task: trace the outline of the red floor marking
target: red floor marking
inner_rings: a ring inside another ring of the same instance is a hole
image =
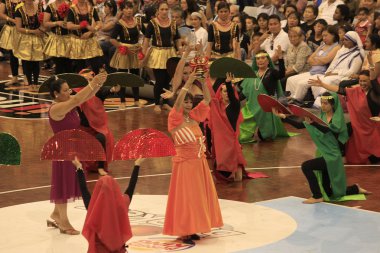
[[[0,109],[0,112],[8,113],[9,112],[13,112],[13,110],[5,109]]]
[[[33,105],[21,107],[14,108],[14,110],[19,111],[24,111],[36,109],[40,109],[45,108],[50,106],[50,104],[40,104],[36,105]]]

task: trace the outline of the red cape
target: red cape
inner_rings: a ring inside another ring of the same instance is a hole
[[[207,84],[211,94],[212,99],[210,105],[210,113],[208,119],[208,124],[211,130],[213,146],[217,164],[217,170],[233,172],[237,171],[239,166],[246,167],[246,162],[243,156],[241,147],[238,139],[239,135],[240,124],[243,122],[243,116],[240,111],[236,127],[236,133],[233,129],[227,117],[224,104],[221,95],[222,84],[215,94],[209,79],[206,79]],[[238,99],[238,95],[235,89],[235,95]]]
[[[87,118],[90,126],[93,130],[104,135],[106,139],[106,158],[108,163],[112,161],[112,156],[114,145],[114,138],[111,132],[108,127],[108,118],[104,108],[103,102],[98,97],[94,96],[81,105],[81,109]],[[88,129],[84,129],[88,132],[95,135],[96,133]],[[85,163],[91,168],[90,163]]]
[[[380,123],[370,120],[371,114],[368,104],[365,92],[359,87],[354,88],[346,88],[347,100],[348,109],[353,130],[353,133],[347,144],[346,153],[346,159],[349,164],[367,164],[369,155],[374,155],[380,158]]]
[[[110,176],[107,175],[100,178],[97,182],[94,189],[89,206],[86,217],[82,233],[89,243],[88,253],[113,252],[125,252],[124,244],[132,237],[132,233],[128,214],[128,210],[130,202],[128,195],[123,195],[120,190],[119,186],[115,180]]]

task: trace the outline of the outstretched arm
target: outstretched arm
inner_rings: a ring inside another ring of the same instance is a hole
[[[135,165],[130,179],[129,184],[127,188],[124,193],[129,196],[130,202],[132,199],[133,195],[138,178],[140,166],[145,159],[140,157],[135,161]]]
[[[71,162],[76,166],[77,179],[78,179],[83,201],[87,211],[91,199],[91,195],[89,191],[88,190],[85,177],[83,170],[82,165],[78,159],[76,156],[74,161]]]

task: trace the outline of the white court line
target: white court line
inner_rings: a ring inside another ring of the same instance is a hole
[[[33,97],[25,95],[22,95],[10,93],[0,92],[0,94],[2,94],[10,96],[14,96],[23,97],[27,98],[40,100],[45,101],[52,103],[53,101],[54,100],[50,100],[37,97]]]
[[[51,187],[51,185],[47,185],[43,186],[35,187],[19,189],[15,190],[0,192],[0,195],[10,193],[19,192],[23,191],[34,190],[38,189],[47,188]],[[244,169],[249,171],[252,170],[266,170],[273,169],[292,168],[299,168],[302,166],[283,166],[281,167],[272,167],[252,168],[248,168]],[[165,173],[161,174],[143,175],[139,176],[139,178],[157,177],[160,176],[167,176],[173,174],[171,173]],[[376,167],[380,167],[380,165],[345,165],[345,167],[359,167],[357,166],[367,167],[371,166]],[[113,179],[120,180],[125,179],[129,179],[132,177],[119,177]],[[98,180],[90,180],[86,182],[95,182]]]
[[[23,102],[23,100],[5,100],[7,101],[2,101],[1,100],[0,105],[3,104],[7,104],[14,103]]]
[[[20,107],[28,105],[34,105],[39,103],[35,102],[28,102],[26,103],[13,104],[9,105],[0,105],[0,108],[9,108]]]

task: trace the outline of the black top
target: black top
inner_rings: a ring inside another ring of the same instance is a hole
[[[370,109],[372,117],[373,116],[378,116],[380,112],[380,86],[376,78],[375,80],[371,80],[371,88],[368,92],[366,96],[369,109]],[[346,96],[346,88],[341,86],[339,86],[339,89],[337,93],[342,95]]]
[[[64,21],[64,18],[61,18],[58,13],[54,3],[50,4],[49,4],[45,10],[45,12],[50,14],[50,18],[51,22],[62,21]],[[68,30],[59,26],[55,26],[57,27],[52,27],[51,30],[54,33],[58,35],[66,35],[68,34]]]
[[[247,54],[248,52],[248,46],[250,43],[250,39],[248,35],[244,33],[242,38],[240,38],[241,42],[240,43],[240,47],[244,49]]]
[[[83,201],[86,208],[87,209],[88,209],[90,202],[91,198],[91,194],[88,190],[86,181],[85,176],[83,170],[79,169],[78,171],[77,169],[77,177],[79,184],[82,196]],[[127,188],[124,193],[125,194],[129,196],[131,202],[132,198],[135,188],[138,178],[140,166],[134,166],[130,180]]]
[[[21,26],[24,28],[34,30],[39,28],[40,26],[38,19],[38,11],[32,16],[28,16],[25,12],[23,8],[23,6],[16,11],[15,16],[17,18],[21,18],[22,22]],[[23,17],[24,15],[25,19]]]
[[[71,7],[67,18],[67,22],[71,22],[77,25],[78,25],[83,21],[87,21],[89,24],[90,25],[92,24],[92,20],[99,21],[100,21],[98,14],[95,8],[92,8],[92,12],[91,16],[90,13],[85,14],[81,14],[76,12],[73,7]],[[72,33],[77,36],[79,36],[84,33],[88,32],[88,29],[83,29],[79,30],[73,30]],[[92,16],[92,18],[89,17]]]
[[[316,40],[315,38],[315,34],[313,33],[312,33],[307,41],[308,46],[312,49],[313,52],[317,50],[316,49],[320,46],[322,41],[322,36],[320,40]]]
[[[178,31],[178,27],[176,25],[175,28],[174,27],[175,31],[174,37],[172,34],[173,24],[172,25],[171,23],[169,27],[162,27],[155,23],[157,25],[161,39],[162,42],[160,46],[158,43],[157,38],[155,33],[155,29],[153,24],[154,20],[151,20],[148,24],[145,35],[146,38],[151,39],[152,37],[152,45],[156,47],[171,47],[176,46],[174,42],[180,38]]]
[[[285,66],[283,58],[278,60],[279,66],[279,70],[270,68],[265,74],[262,78],[262,83],[264,86],[269,96],[275,96],[273,95],[280,93],[277,91],[278,85],[277,86],[279,80],[280,81],[285,75]]]
[[[5,6],[5,14],[10,18],[14,19],[15,17],[15,9],[18,4],[19,3],[14,3],[10,1],[12,0],[0,0],[0,2],[4,4]],[[11,26],[15,26],[15,24],[9,21],[8,23],[7,21],[7,25]],[[7,6],[7,1],[10,5],[11,6]]]
[[[119,42],[129,44],[134,44],[138,43],[140,31],[137,25],[136,26],[132,28],[128,28],[120,23],[118,22],[115,26],[111,36],[113,39],[117,39]],[[141,28],[141,32],[144,33],[146,28],[142,24]]]
[[[233,51],[232,42],[231,34],[231,30],[225,32],[219,31],[218,31],[220,39],[220,48],[219,50],[216,46],[217,39],[215,37],[214,30],[214,26],[212,23],[208,28],[208,42],[213,42],[212,49],[212,51],[222,54],[227,53]],[[235,31],[232,32],[236,36],[233,36],[239,40],[240,35],[239,34],[239,30],[237,25],[235,25]]]
[[[309,25],[305,22],[306,23],[302,23],[300,26],[300,27],[305,35],[310,31],[312,31],[313,34],[314,29],[313,31],[314,27],[314,23],[310,25]]]

